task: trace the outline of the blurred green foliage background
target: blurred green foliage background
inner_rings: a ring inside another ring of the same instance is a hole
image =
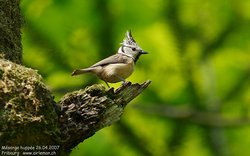
[[[115,53],[124,37],[126,30],[131,29],[135,39],[142,48],[151,53],[141,57],[136,66],[136,70],[128,80],[134,83],[144,81],[148,79],[152,80],[150,86],[136,99],[128,105],[122,118],[119,122],[98,132],[92,137],[80,144],[72,151],[71,156],[85,155],[90,156],[169,156],[248,156],[250,152],[250,52],[250,1],[240,0],[211,0],[207,1],[193,0],[107,0],[94,0],[90,1],[78,0],[22,0],[21,7],[25,20],[22,39],[25,65],[38,70],[52,90],[56,99],[60,99],[63,94],[96,83],[104,83],[92,75],[84,75],[77,77],[71,77],[72,69],[87,67],[104,58]],[[120,83],[110,85],[116,88]]]

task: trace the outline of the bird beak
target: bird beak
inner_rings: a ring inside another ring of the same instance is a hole
[[[148,54],[148,52],[142,50],[141,49],[140,54]]]

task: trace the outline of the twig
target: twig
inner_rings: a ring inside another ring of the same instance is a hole
[[[143,112],[154,115],[158,116],[167,117],[167,118],[180,120],[204,126],[215,127],[232,127],[245,126],[250,124],[250,119],[243,117],[233,118],[227,118],[218,113],[205,111],[201,111],[189,108],[190,107],[176,106],[163,105],[159,106],[160,105],[154,106],[147,106],[136,105],[136,108],[140,109]]]

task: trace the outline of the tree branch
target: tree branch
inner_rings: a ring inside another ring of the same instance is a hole
[[[110,88],[109,90],[105,90],[105,87],[102,85],[93,85],[84,89],[67,94],[61,99],[59,103],[61,108],[59,120],[59,123],[61,131],[62,140],[64,143],[64,149],[70,149],[87,138],[93,135],[97,131],[119,120],[122,114],[125,107],[128,103],[142,92],[150,83],[150,81],[146,81],[141,84],[132,84],[129,82],[124,83],[123,85],[114,91],[114,88]]]
[[[249,125],[250,123],[250,119],[244,117],[234,118],[226,118],[221,115],[221,114],[213,112],[196,110],[192,108],[185,106],[172,106],[168,105],[154,106],[146,106],[148,107],[136,105],[138,106],[135,107],[146,113],[158,116],[165,117],[172,119],[175,119],[193,123],[196,124],[204,126],[213,127],[233,127]]]
[[[95,132],[119,120],[126,105],[143,91],[149,85],[151,81],[146,81],[141,84],[133,84],[127,82],[117,89],[111,88],[106,90],[104,86],[96,84],[86,88],[66,94],[60,101],[56,104],[51,93],[42,81],[42,77],[38,74],[36,70],[30,69],[7,60],[0,59],[0,142],[0,146],[41,145],[60,145],[60,151],[57,151],[61,154],[69,153],[73,147],[87,138],[95,134]]]

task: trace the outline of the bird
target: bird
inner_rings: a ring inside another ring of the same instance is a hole
[[[109,84],[107,83],[113,83],[122,82],[120,81],[126,82],[126,78],[127,78],[133,73],[135,65],[139,58],[142,54],[148,54],[148,52],[144,51],[136,42],[132,36],[131,30],[128,30],[125,35],[125,37],[123,41],[116,54],[110,56],[102,60],[87,68],[74,70],[71,75],[74,76],[82,74],[89,73],[95,74],[95,75],[106,83],[109,88],[110,88]]]

